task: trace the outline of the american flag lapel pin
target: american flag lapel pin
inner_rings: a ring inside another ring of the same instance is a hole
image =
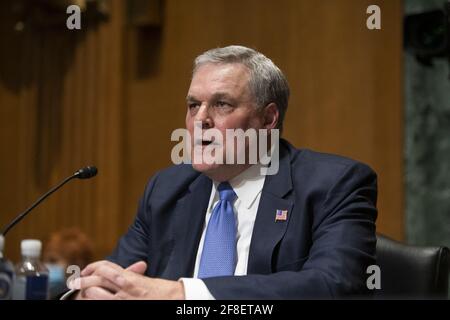
[[[276,211],[275,222],[280,221],[285,221],[287,220],[287,216],[288,212],[287,210],[278,210]]]

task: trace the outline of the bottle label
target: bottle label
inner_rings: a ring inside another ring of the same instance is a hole
[[[4,272],[1,272],[0,275],[0,300],[6,300],[11,299],[11,286],[12,284],[11,277],[8,273]]]
[[[40,276],[29,276],[27,277],[26,286],[26,290],[25,299],[28,300],[46,300],[48,297],[48,276],[46,275],[42,275]]]
[[[41,275],[39,276],[20,276],[16,277],[14,285],[13,296],[13,300],[46,300],[48,297],[48,275]]]

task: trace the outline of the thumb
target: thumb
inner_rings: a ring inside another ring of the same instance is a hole
[[[130,271],[143,275],[145,272],[147,268],[147,263],[143,261],[139,261],[135,263],[126,268],[126,270]]]

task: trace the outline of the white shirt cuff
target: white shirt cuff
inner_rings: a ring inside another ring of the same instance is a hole
[[[184,285],[185,297],[186,300],[215,300],[214,296],[212,295],[205,284],[201,279],[193,278],[180,278],[179,280],[183,282]]]

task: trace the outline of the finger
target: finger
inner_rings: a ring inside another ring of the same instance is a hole
[[[84,268],[81,273],[82,276],[87,276],[93,274],[98,268],[102,268],[103,267],[108,266],[115,269],[120,270],[124,270],[123,268],[118,265],[106,260],[102,260],[102,261],[93,262]]]
[[[107,265],[105,266],[100,267],[102,268],[97,268],[93,274],[109,281],[115,285],[120,289],[124,287],[126,283],[125,279],[125,275],[128,271],[121,269],[123,270],[118,270]],[[129,272],[129,275],[133,275],[133,273]]]
[[[139,261],[129,266],[126,270],[130,271],[143,275],[145,272],[147,268],[147,264],[143,261]]]
[[[82,290],[86,289],[90,287],[101,287],[109,290],[113,292],[117,292],[120,288],[116,285],[107,279],[97,275],[90,275],[92,276],[81,277],[74,280],[69,283],[69,288],[72,289]]]
[[[85,299],[96,300],[112,300],[116,299],[116,296],[110,292],[102,288],[98,287],[91,287],[83,291],[83,295]]]

